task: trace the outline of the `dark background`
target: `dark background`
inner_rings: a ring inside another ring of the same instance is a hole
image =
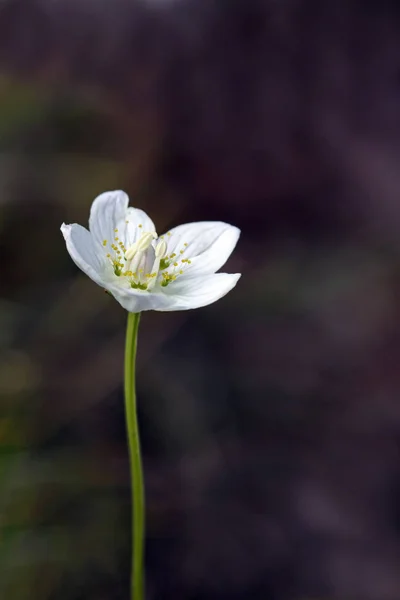
[[[86,224],[92,199],[104,190],[125,188],[133,204],[151,213],[159,231],[186,221],[221,219],[242,228],[242,238],[226,270],[244,273],[236,289],[215,305],[192,312],[144,314],[139,340],[138,389],[147,493],[147,568],[149,600],[400,600],[400,10],[398,2],[383,0],[1,0],[0,19],[0,599],[9,600],[116,600],[128,598],[130,494],[123,411],[122,378],[125,312],[73,265],[58,228],[63,221]]]

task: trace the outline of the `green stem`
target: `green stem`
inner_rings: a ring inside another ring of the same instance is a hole
[[[135,373],[137,341],[140,314],[128,313],[125,350],[125,406],[127,431],[129,448],[132,494],[132,560],[131,583],[131,600],[144,600],[144,583],[143,579],[144,563],[145,510],[144,487],[137,414]]]

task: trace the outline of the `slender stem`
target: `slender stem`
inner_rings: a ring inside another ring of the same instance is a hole
[[[139,430],[137,419],[136,390],[135,374],[137,341],[140,314],[128,313],[125,350],[125,406],[127,431],[129,448],[132,494],[132,560],[131,583],[131,600],[144,600],[144,547],[145,525],[145,505],[143,475],[140,446]]]

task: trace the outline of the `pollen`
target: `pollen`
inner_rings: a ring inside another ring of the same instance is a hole
[[[158,237],[156,232],[146,232],[144,223],[135,223],[140,230],[138,240],[133,244],[125,246],[125,237],[118,237],[118,228],[113,229],[113,234],[110,241],[104,238],[102,245],[110,251],[105,255],[110,262],[116,276],[124,279],[132,289],[152,292],[156,286],[167,286],[185,272],[185,264],[190,264],[190,260],[182,257],[188,245],[186,242],[179,247],[169,254],[165,237],[172,237],[171,230]],[[147,252],[150,247],[155,254],[152,267],[145,267],[146,262],[141,261],[146,257],[150,258]],[[126,219],[124,223],[129,224],[130,220]],[[140,264],[144,268],[139,268]]]
[[[168,273],[169,272],[164,272],[163,274],[162,272],[163,281],[161,282],[161,286],[164,287],[165,287],[170,283],[175,280],[176,280],[176,275]]]

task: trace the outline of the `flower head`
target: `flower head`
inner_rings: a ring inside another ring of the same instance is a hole
[[[159,237],[152,221],[144,211],[128,206],[128,196],[121,191],[103,193],[95,199],[91,207],[88,230],[78,224],[62,225],[61,230],[71,257],[78,267],[94,281],[113,295],[118,302],[129,312],[138,312],[149,310],[167,311],[193,309],[210,304],[227,294],[236,284],[241,274],[216,273],[229,257],[237,243],[240,233],[239,229],[222,222],[200,222],[177,226]]]

